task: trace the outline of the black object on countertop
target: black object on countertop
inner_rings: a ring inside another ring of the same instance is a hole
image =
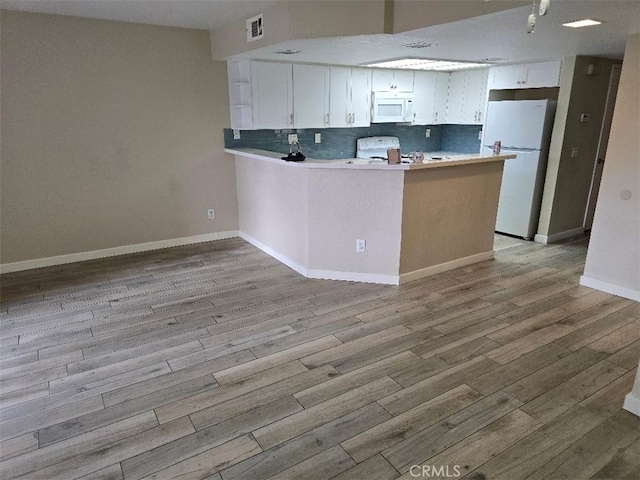
[[[294,152],[296,153],[291,152],[285,157],[280,157],[284,160],[290,162],[299,162],[304,161],[306,157],[300,152]]]

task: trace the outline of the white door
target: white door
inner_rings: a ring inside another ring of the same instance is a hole
[[[504,149],[501,153],[506,154],[517,154],[516,158],[505,161],[503,176],[500,193],[496,225],[496,231],[531,239],[536,233],[540,205],[537,179],[539,174],[540,158],[540,151],[521,151]],[[483,154],[490,155],[491,150],[487,147],[483,147]]]
[[[413,124],[418,125],[429,125],[433,123],[435,115],[435,110],[437,83],[437,73],[428,71],[416,71],[414,79],[414,117]]]
[[[545,125],[545,120],[548,104],[548,100],[513,100],[489,102],[486,123],[484,129],[484,145],[488,146],[500,140],[503,148],[530,149],[541,149]]]
[[[371,116],[371,74],[371,70],[360,68],[353,68],[351,72],[351,107],[352,121],[351,126],[358,127],[366,127],[370,126]]]
[[[293,88],[292,65],[264,62],[253,62],[251,67],[252,85],[252,98],[254,129],[274,129],[291,128],[293,124]]]
[[[293,124],[295,128],[320,128],[328,126],[329,102],[329,67],[312,65],[293,64],[293,92],[294,120]]]
[[[346,67],[330,67],[330,95],[329,118],[329,127],[345,127],[349,126],[350,103],[351,87],[350,89],[351,69]]]

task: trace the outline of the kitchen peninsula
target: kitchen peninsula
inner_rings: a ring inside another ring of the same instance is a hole
[[[483,156],[477,155],[459,155],[417,164],[390,165],[358,159],[332,160],[306,160],[297,164],[283,161],[279,153],[253,149],[225,149],[235,157],[240,236],[306,277],[391,284],[399,284],[492,258],[494,230],[504,161],[514,155]],[[364,240],[364,252],[356,252],[356,240]]]

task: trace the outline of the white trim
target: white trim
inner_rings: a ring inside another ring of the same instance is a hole
[[[623,407],[626,410],[637,416],[640,416],[640,399],[631,393],[626,395]]]
[[[594,279],[583,274],[580,278],[580,285],[581,285],[615,295],[635,301],[640,302],[640,290],[634,290],[606,282]]]
[[[554,243],[559,241],[579,235],[582,235],[585,231],[584,227],[581,227],[553,234],[549,236],[545,235],[536,234],[534,238],[535,242],[546,244]]]
[[[187,245],[238,237],[238,231],[225,231],[200,235],[136,244],[91,251],[23,261],[4,264],[0,264],[0,273],[7,273],[52,266],[110,257],[167,248]]]
[[[370,283],[392,285],[398,285],[400,279],[398,275],[373,274],[365,273],[339,271],[317,270],[308,270],[308,278],[318,279],[335,280],[352,281]]]
[[[440,264],[418,270],[400,275],[400,284],[402,284],[440,273],[469,265],[491,259],[495,256],[493,251],[490,251],[476,254]]]
[[[308,277],[308,271],[307,267],[301,265],[291,259],[283,254],[277,251],[242,231],[238,232],[239,237],[251,244],[262,251],[306,277]]]

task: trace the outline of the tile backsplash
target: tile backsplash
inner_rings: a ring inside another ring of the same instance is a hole
[[[254,148],[278,152],[285,154],[289,152],[288,133],[297,133],[302,152],[309,157],[321,159],[330,159],[353,158],[356,152],[356,140],[363,137],[376,136],[398,136],[403,153],[415,151],[447,151],[465,153],[477,153],[480,149],[480,142],[477,136],[482,127],[475,125],[443,125],[421,126],[382,123],[373,124],[369,127],[273,130],[242,130],[240,140],[234,140],[232,129],[224,129],[224,143],[226,148]],[[321,144],[314,143],[315,133],[321,133]],[[425,136],[427,128],[431,130],[430,139]]]

